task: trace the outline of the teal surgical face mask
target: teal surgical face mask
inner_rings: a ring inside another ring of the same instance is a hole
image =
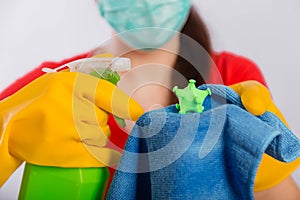
[[[188,16],[191,4],[190,0],[99,0],[99,9],[100,13],[127,44],[138,49],[155,49],[160,47],[167,43],[183,26]]]

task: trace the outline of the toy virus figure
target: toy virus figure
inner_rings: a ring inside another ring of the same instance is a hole
[[[205,99],[208,95],[211,95],[211,92],[209,88],[205,90],[203,90],[197,89],[195,85],[196,81],[192,79],[191,78],[187,87],[183,89],[178,89],[177,85],[173,88],[173,92],[175,93],[179,100],[179,104],[176,104],[176,108],[178,109],[180,114],[191,113],[195,113],[195,112],[199,113],[203,111],[204,109],[203,105],[202,105]]]

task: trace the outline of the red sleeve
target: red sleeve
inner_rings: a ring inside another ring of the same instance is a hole
[[[244,81],[249,80],[255,80],[259,82],[267,87],[267,85],[264,77],[261,71],[257,65],[255,63],[248,59],[244,57],[232,54],[233,53],[226,52],[222,52],[220,53],[216,53],[213,55],[213,59],[216,65],[223,80],[224,85],[230,85]]]
[[[29,72],[20,78],[15,81],[1,92],[0,93],[0,100],[1,100],[11,95],[26,85],[40,76],[44,74],[41,69],[45,67],[54,69],[55,68],[72,61],[79,59],[88,57],[91,54],[89,53],[84,53],[61,61],[59,62],[43,62],[41,65],[34,69]]]

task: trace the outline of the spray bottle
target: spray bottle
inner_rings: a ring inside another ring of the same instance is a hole
[[[106,191],[109,178],[109,172],[107,167],[95,168],[64,168],[53,166],[40,166],[28,163],[26,162],[18,200],[37,200],[41,199],[46,200],[57,200],[61,199],[64,200],[68,199],[72,200],[87,199],[85,200],[94,199],[103,199]],[[120,78],[117,72],[120,71],[126,71],[130,69],[130,60],[126,58],[120,58],[89,58],[77,60],[54,69],[46,68],[41,69],[45,72],[50,73],[57,72],[64,69],[69,68],[71,72],[79,72],[89,74],[96,77],[107,80],[116,85]],[[125,125],[124,120],[114,116],[121,127]]]

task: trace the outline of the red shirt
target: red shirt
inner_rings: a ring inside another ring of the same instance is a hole
[[[218,71],[219,75],[222,79],[224,85],[231,85],[240,82],[248,80],[256,80],[266,86],[265,80],[260,70],[253,62],[246,58],[239,56],[226,52],[219,53],[214,53],[212,56],[213,61],[214,61]],[[79,55],[59,62],[45,62],[22,77],[18,79],[0,93],[0,100],[1,100],[14,93],[33,80],[45,73],[41,69],[45,67],[50,68],[55,68],[74,60],[85,58],[89,56],[91,52]],[[111,134],[110,141],[117,146],[123,149],[128,136],[125,132],[121,130],[111,116],[108,123],[111,130]],[[110,177],[110,182],[113,176],[114,169],[110,169],[111,176]]]

